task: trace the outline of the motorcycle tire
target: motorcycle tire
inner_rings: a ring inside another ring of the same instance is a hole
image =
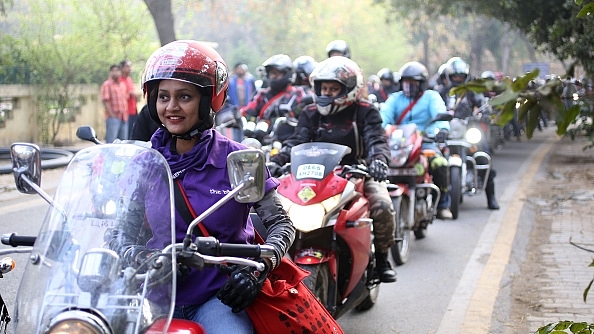
[[[379,294],[380,284],[374,284],[370,287],[368,284],[367,289],[369,289],[369,293],[366,298],[355,307],[355,311],[366,311],[372,308],[376,304]],[[369,275],[375,275],[368,270],[366,275],[362,277],[363,282],[366,282]]]
[[[461,168],[453,165],[450,169],[450,197],[451,201],[450,202],[450,210],[452,214],[453,219],[457,219],[459,212],[459,207],[462,202],[462,195],[461,190],[462,192],[461,177]]]
[[[411,230],[412,222],[408,221],[410,203],[410,199],[406,196],[392,197],[392,201],[395,211],[395,240],[397,240],[395,244],[391,249],[391,253],[395,263],[398,266],[402,265],[407,262],[410,250]]]
[[[323,305],[328,305],[328,289],[330,276],[330,272],[329,267],[327,262],[323,263],[310,265],[298,264],[299,267],[309,272],[311,274],[304,278],[303,282]]]

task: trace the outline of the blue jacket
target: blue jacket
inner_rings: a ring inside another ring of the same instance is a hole
[[[449,122],[445,121],[436,122],[429,126],[428,125],[431,120],[438,114],[447,112],[446,107],[441,95],[436,91],[430,90],[426,90],[421,97],[407,114],[401,122],[401,124],[416,124],[420,130],[430,134],[436,133],[439,129],[450,130]],[[380,112],[382,119],[382,125],[384,128],[389,124],[395,124],[402,113],[414,99],[405,96],[401,90],[390,95],[385,103],[381,108]]]

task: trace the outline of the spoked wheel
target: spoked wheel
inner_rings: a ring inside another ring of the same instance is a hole
[[[450,182],[451,186],[450,191],[450,199],[451,197],[450,209],[452,213],[453,219],[457,219],[459,212],[459,206],[462,201],[461,196],[461,168],[456,166],[452,166],[454,167],[450,167]]]
[[[391,249],[392,256],[396,265],[402,265],[407,262],[410,248],[411,230],[412,222],[409,221],[409,215],[410,199],[405,196],[401,196],[392,198],[393,205],[395,210],[395,239],[398,240]]]
[[[300,264],[297,265],[311,274],[303,279],[304,284],[312,291],[315,296],[324,306],[328,305],[327,301],[328,297],[328,288],[330,276],[329,268],[327,263],[322,263],[320,264],[308,265]]]

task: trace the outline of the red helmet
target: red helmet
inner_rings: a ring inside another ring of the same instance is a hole
[[[226,64],[220,55],[213,48],[206,44],[201,42],[190,40],[179,40],[167,44],[156,50],[148,59],[143,73],[141,81],[143,91],[146,95],[149,91],[150,82],[165,79],[171,79],[190,83],[202,88],[213,88],[206,91],[210,98],[210,107],[214,112],[218,112],[222,107],[226,97],[228,85],[228,69]]]

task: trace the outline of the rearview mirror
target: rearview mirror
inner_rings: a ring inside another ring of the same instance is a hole
[[[247,203],[256,202],[263,198],[265,189],[266,172],[265,167],[265,158],[264,154],[261,150],[253,149],[245,149],[247,150],[236,151],[229,154],[227,158],[227,163],[230,182],[233,189],[240,186],[244,187],[235,196],[236,201],[243,203]]]
[[[41,153],[39,148],[37,145],[28,143],[15,143],[11,145],[10,152],[16,187],[20,192],[28,194],[37,193],[34,187],[29,184],[21,176],[25,176],[29,181],[38,186],[40,186],[41,178]]]
[[[88,126],[81,126],[77,129],[76,136],[80,139],[90,141],[96,144],[100,144],[95,131],[92,127]]]

